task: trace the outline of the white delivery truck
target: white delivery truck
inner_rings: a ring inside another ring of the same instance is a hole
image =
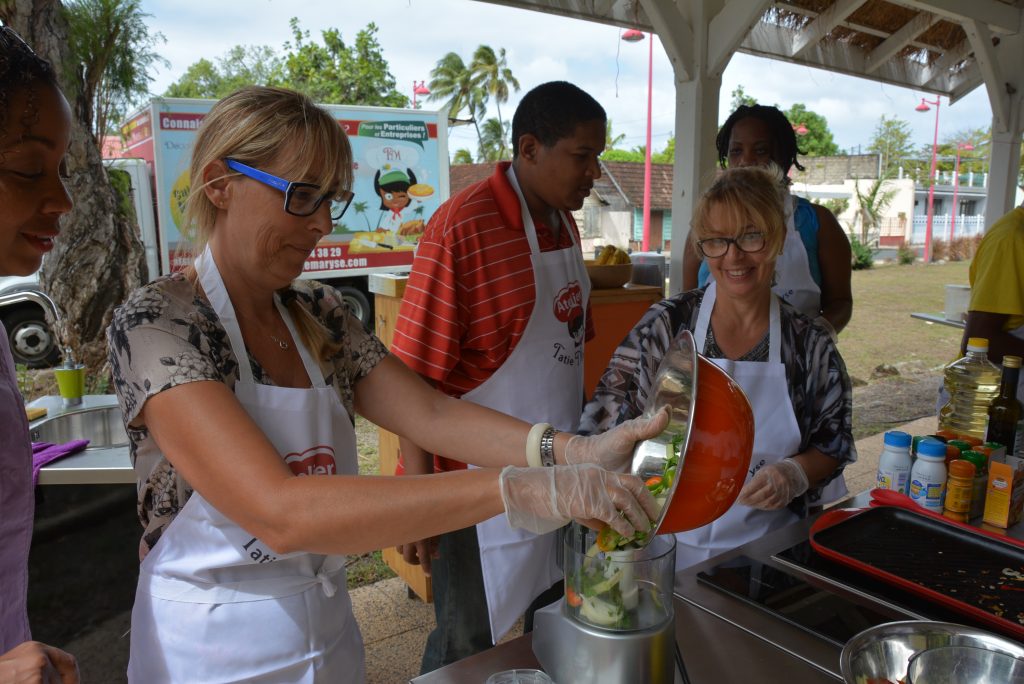
[[[321,280],[338,288],[354,313],[369,327],[373,322],[373,309],[367,286],[370,273],[408,273],[419,236],[432,214],[449,195],[449,176],[446,111],[324,105],[348,134],[354,156],[354,197],[351,207],[309,256],[301,277]],[[191,258],[189,229],[183,222],[184,201],[190,189],[189,162],[198,127],[216,100],[156,98],[128,118],[121,130],[126,144],[120,159],[107,159],[109,166],[129,173],[141,238],[144,243],[150,278],[185,268]],[[0,279],[0,319],[4,322],[16,361],[36,367],[53,364],[59,356],[54,335],[49,330],[43,313],[49,300],[40,292],[36,277],[25,279]]]
[[[428,219],[449,194],[449,177],[446,111],[324,105],[348,134],[354,156],[354,200],[345,215],[334,226],[332,233],[323,239],[307,260],[302,276],[324,281],[338,288],[354,312],[369,326],[373,313],[367,286],[369,274],[409,272],[417,242]],[[189,166],[192,147],[199,125],[216,100],[157,98],[131,116],[121,128],[126,145],[121,157],[143,159],[151,172],[155,202],[155,229],[147,231],[144,208],[138,212],[152,277],[184,268],[192,260],[189,228],[183,225],[184,201],[190,189]],[[137,206],[149,206],[144,198],[137,197]],[[154,256],[159,266],[154,270]]]

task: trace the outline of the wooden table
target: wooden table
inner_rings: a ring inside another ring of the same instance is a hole
[[[620,288],[594,290],[591,294],[591,308],[593,313],[596,337],[586,343],[584,354],[584,387],[587,397],[591,395],[617,346],[653,303],[660,301],[664,295],[661,287],[646,285],[628,285]],[[391,346],[396,322],[408,279],[405,275],[370,275],[369,288],[375,297],[375,332],[385,345]],[[430,578],[425,575],[419,566],[407,564],[394,548],[382,549],[382,557],[395,573],[400,576],[421,599],[427,602],[433,601]],[[393,476],[399,457],[398,436],[381,428],[379,432],[379,473]]]

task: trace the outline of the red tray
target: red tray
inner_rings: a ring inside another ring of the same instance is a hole
[[[815,551],[824,557],[956,611],[1018,640],[1024,641],[1024,545],[1017,540],[979,530],[926,510],[903,495],[875,489],[871,506],[864,509],[829,510],[817,519],[811,529],[810,542]]]

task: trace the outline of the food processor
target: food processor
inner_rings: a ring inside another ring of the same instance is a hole
[[[533,651],[544,670],[559,684],[589,683],[644,682],[648,684],[671,684],[674,680],[675,626],[672,600],[675,554],[675,537],[670,535],[655,537],[643,548],[603,552],[597,545],[597,533],[573,523],[565,537],[565,598],[536,612],[534,618]]]
[[[533,651],[543,668],[559,684],[612,684],[621,683],[672,684],[677,660],[685,681],[685,673],[675,642],[673,599],[676,533],[695,529],[716,520],[734,503],[747,474],[753,447],[754,421],[750,405],[739,386],[719,367],[697,354],[691,333],[684,330],[670,344],[653,379],[644,414],[649,417],[668,406],[671,422],[659,436],[637,443],[630,471],[643,480],[660,505],[660,513],[649,532],[630,539],[621,538],[609,528],[599,533],[572,523],[565,539],[565,598],[534,613]]]

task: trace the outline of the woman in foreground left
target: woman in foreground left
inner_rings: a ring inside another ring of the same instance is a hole
[[[59,89],[51,65],[37,56],[12,29],[0,25],[0,276],[33,274],[59,234],[59,217],[71,210],[72,203],[63,180],[66,175],[65,156],[69,144],[71,120],[70,109]],[[6,329],[0,323],[0,684],[20,682],[77,683],[79,679],[75,658],[63,651],[31,640],[26,605],[28,571],[27,565],[33,522],[35,498],[32,483],[32,451],[24,403],[19,391]]]

